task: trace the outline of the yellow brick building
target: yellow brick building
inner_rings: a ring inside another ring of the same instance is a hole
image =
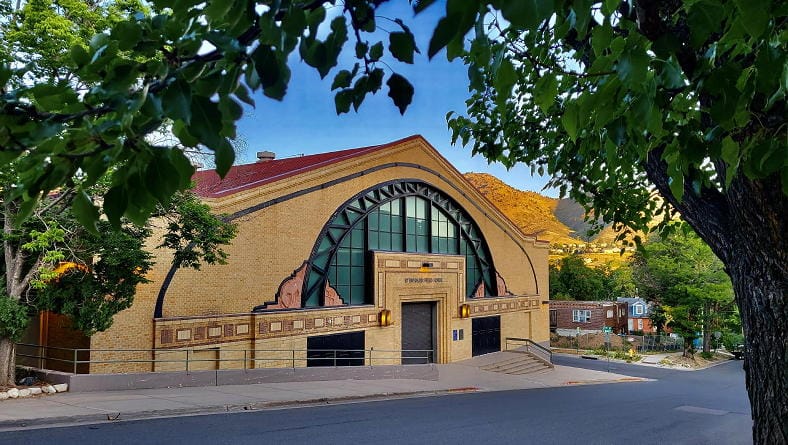
[[[212,171],[198,171],[196,193],[218,213],[225,214],[238,225],[238,236],[226,250],[230,256],[227,265],[203,266],[200,271],[171,268],[171,253],[155,248],[157,264],[148,277],[151,283],[140,286],[133,306],[115,316],[113,327],[90,338],[90,372],[115,372],[181,370],[188,353],[191,369],[208,369],[437,362],[448,363],[499,349],[508,337],[526,338],[542,343],[548,342],[548,244],[524,234],[486,199],[422,137],[414,136],[389,144],[286,159],[263,159],[253,164],[234,166],[223,181]]]

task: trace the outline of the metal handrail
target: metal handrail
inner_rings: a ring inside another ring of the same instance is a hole
[[[552,361],[552,351],[537,343],[530,339],[526,338],[506,337],[506,350],[510,352],[509,342],[518,342],[525,343],[526,352],[533,354],[536,357],[544,361],[551,367],[553,366]],[[531,346],[535,347],[537,352],[531,351]],[[515,349],[511,352],[522,352]]]
[[[77,375],[78,365],[132,363],[160,364],[165,363],[183,363],[186,371],[190,372],[189,363],[206,362],[242,362],[244,371],[251,362],[253,366],[260,362],[289,362],[292,368],[299,364],[311,361],[331,361],[335,367],[338,360],[363,360],[366,366],[382,365],[392,361],[401,361],[404,353],[419,354],[406,357],[410,359],[429,359],[435,350],[352,349],[214,349],[220,354],[215,358],[201,358],[193,357],[194,352],[203,350],[189,348],[167,349],[100,349],[55,347],[23,343],[19,343],[17,346],[33,348],[40,352],[33,354],[26,354],[17,350],[16,357],[57,362],[73,365],[72,372]],[[129,358],[96,360],[94,355],[101,353],[142,353],[151,355],[150,359]],[[46,354],[50,350],[67,352],[72,358],[51,357]],[[307,357],[308,353],[331,352],[331,357]],[[185,358],[161,358],[169,354],[185,354]],[[242,357],[225,357],[229,353],[242,353]],[[89,359],[79,359],[80,353],[89,353]],[[360,356],[341,356],[349,353],[359,353]]]

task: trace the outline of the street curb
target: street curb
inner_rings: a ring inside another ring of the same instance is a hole
[[[116,412],[99,412],[92,414],[43,418],[37,418],[0,421],[0,432],[29,429],[35,429],[96,424],[160,418],[227,413],[232,413],[320,406],[371,401],[375,401],[404,398],[434,396],[474,392],[481,391],[475,387],[462,387],[442,390],[437,390],[382,393],[358,396],[329,397],[303,400],[262,402],[201,407],[132,412],[128,413]]]

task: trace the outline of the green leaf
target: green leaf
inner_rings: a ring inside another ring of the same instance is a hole
[[[369,51],[369,57],[371,61],[376,61],[380,59],[382,57],[383,53],[383,44],[382,42],[378,42],[372,46]]]
[[[435,3],[435,0],[416,0],[411,2],[413,5],[414,13],[417,14],[421,13],[423,11],[428,7]]]
[[[337,115],[349,112],[351,104],[353,101],[354,94],[353,90],[348,89],[337,92],[334,99],[335,101],[335,107]]]
[[[99,212],[89,196],[83,190],[79,190],[75,195],[72,204],[72,212],[74,216],[80,223],[83,226],[92,233],[98,234],[97,225],[96,225],[99,218]]]
[[[446,17],[442,17],[439,21],[430,40],[428,48],[428,57],[431,59],[452,40],[457,32],[457,22]]]
[[[356,58],[360,59],[364,58],[367,53],[368,49],[368,45],[367,43],[358,41],[355,46],[355,50]]]
[[[63,109],[66,106],[79,102],[77,95],[72,89],[65,85],[39,84],[29,89],[35,98],[36,105],[40,108],[47,111],[54,111]]]
[[[566,104],[564,112],[561,118],[562,125],[573,142],[576,140],[578,132],[578,110],[577,105],[573,102],[569,102],[571,103]]]
[[[122,50],[129,50],[135,47],[142,37],[142,30],[140,27],[139,23],[132,21],[119,21],[113,28],[111,34],[112,38],[118,41],[118,48]]]
[[[505,19],[518,29],[535,30],[542,22],[550,18],[554,11],[554,5],[553,0],[504,0],[500,8],[501,13]]]
[[[225,163],[227,159],[233,159],[227,152],[228,147],[231,153],[233,148],[226,139],[221,135],[222,125],[222,116],[218,106],[207,98],[200,96],[195,96],[192,100],[192,121],[188,128],[189,133],[193,135],[203,144],[215,152],[217,168],[217,172],[221,175],[227,170],[220,170],[220,156]],[[222,167],[230,167],[221,163]]]
[[[350,87],[352,81],[353,75],[350,71],[346,70],[340,70],[336,75],[331,86],[332,91],[339,88],[346,88]]]
[[[613,36],[613,32],[612,27],[606,23],[602,25],[594,27],[592,31],[592,37],[591,41],[594,52],[597,57],[601,56],[608,48]]]
[[[19,228],[22,224],[32,213],[38,205],[39,201],[39,194],[33,197],[25,197],[20,204],[19,208],[14,216],[14,223],[15,227]]]
[[[389,44],[389,49],[394,57],[403,62],[411,64],[414,62],[414,52],[418,51],[416,47],[414,36],[410,33],[402,32],[393,32],[389,34],[390,46]]]
[[[119,228],[121,218],[125,212],[128,205],[128,196],[125,187],[119,185],[111,188],[108,191],[104,196],[103,209],[109,221],[115,228]]]
[[[285,62],[272,48],[266,45],[260,45],[252,54],[251,56],[255,63],[255,69],[259,77],[265,95],[274,99],[281,100],[285,95],[290,76],[290,71]],[[320,42],[316,42],[324,50],[323,46]],[[319,66],[319,63],[315,62],[312,66]]]
[[[636,47],[626,49],[622,54],[616,66],[616,70],[619,77],[625,85],[629,86],[641,82],[645,79],[648,67],[649,59],[644,50]]]
[[[192,92],[189,83],[179,78],[165,89],[162,98],[162,107],[166,116],[174,120],[181,120],[187,124],[191,122],[191,108]]]
[[[243,102],[255,108],[255,100],[251,97],[247,88],[244,84],[239,83],[239,84],[234,93],[237,98]]]
[[[70,52],[70,57],[78,67],[82,67],[86,65],[90,62],[90,56],[83,46],[79,44],[76,44],[71,47]]]
[[[535,93],[534,102],[540,107],[544,113],[548,113],[548,111],[555,101],[557,94],[558,82],[555,75],[547,73],[537,81],[535,85]]]
[[[671,57],[670,59],[663,64],[662,69],[659,75],[659,80],[665,88],[672,89],[680,88],[685,86],[683,74],[681,69],[675,59]]]
[[[721,156],[724,161],[731,166],[737,166],[739,161],[739,146],[729,135],[723,139],[722,144]]]
[[[495,87],[499,103],[501,103],[507,99],[511,93],[512,88],[517,80],[517,73],[513,65],[509,59],[503,59],[495,75],[494,87]]]
[[[388,96],[391,97],[394,103],[399,109],[400,113],[403,114],[412,101],[414,90],[413,86],[409,83],[407,79],[396,73],[393,73],[388,79],[387,83],[389,90]]]
[[[690,41],[693,47],[698,48],[706,41],[711,34],[720,32],[720,28],[724,15],[724,9],[718,2],[704,1],[700,1],[691,5],[687,18],[687,21],[690,27]]]
[[[225,143],[218,146],[215,150],[215,155],[216,171],[219,176],[224,177],[231,167],[235,159],[235,153],[232,146],[224,140]]]
[[[682,201],[684,192],[684,177],[683,173],[679,170],[674,170],[669,179],[669,187],[673,195],[679,202]]]
[[[761,36],[766,29],[769,21],[769,2],[758,1],[754,0],[735,0],[734,2],[740,14],[739,19],[747,32],[753,37],[757,38]]]
[[[179,178],[178,189],[185,189],[190,185],[192,177],[195,171],[195,167],[186,155],[180,149],[173,149],[170,153],[170,159]]]

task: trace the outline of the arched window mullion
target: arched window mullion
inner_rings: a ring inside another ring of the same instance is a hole
[[[323,303],[323,292],[326,282],[334,286],[352,290],[359,273],[356,269],[364,269],[363,276],[368,275],[366,258],[370,249],[370,238],[369,217],[374,212],[381,213],[380,209],[387,204],[396,202],[399,207],[397,218],[401,219],[400,240],[395,244],[393,216],[389,213],[389,246],[392,251],[408,251],[408,235],[414,236],[414,251],[419,251],[419,237],[425,234],[408,232],[408,220],[409,212],[406,203],[407,197],[414,197],[418,207],[420,198],[424,200],[424,223],[426,227],[426,245],[423,251],[437,253],[432,240],[439,237],[441,224],[447,225],[445,238],[452,239],[457,253],[474,261],[475,275],[489,287],[493,284],[492,275],[494,271],[491,257],[482,261],[483,256],[489,257],[489,252],[479,230],[462,209],[440,191],[425,183],[418,181],[404,181],[384,184],[358,194],[335,212],[318,238],[310,258],[310,265],[319,256],[326,267],[315,266],[307,271],[301,300],[306,306],[308,301]],[[360,247],[355,239],[349,249],[348,265],[338,265],[338,253],[344,243],[360,226],[363,238]],[[332,267],[344,267],[343,275],[350,277],[348,282],[332,283],[328,276]],[[448,241],[442,243],[438,240],[437,252],[448,249]],[[436,217],[438,233],[434,233],[432,217]],[[337,237],[330,229],[340,229],[343,233]],[[455,236],[449,236],[448,224],[452,225]],[[350,224],[337,224],[340,217]],[[466,252],[462,252],[463,239],[467,246]],[[375,230],[380,237],[381,230],[379,225]],[[369,282],[366,278],[363,285],[368,288]],[[362,249],[363,256],[354,252]],[[326,237],[329,245],[323,247]],[[317,280],[313,278],[312,274],[318,274]],[[468,289],[469,295],[476,289]],[[418,221],[414,221],[414,231]],[[357,266],[355,260],[361,261]],[[368,303],[366,295],[363,300]],[[379,237],[376,244],[381,242]]]

